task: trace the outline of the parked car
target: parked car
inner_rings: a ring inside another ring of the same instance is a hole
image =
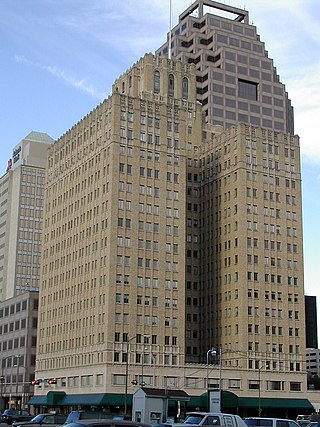
[[[81,420],[88,420],[92,419],[96,420],[105,419],[117,419],[124,420],[122,419],[131,420],[131,417],[118,414],[114,414],[106,412],[96,411],[86,411],[80,410],[76,411],[76,410],[70,412],[65,422],[67,424]]]
[[[34,427],[44,425],[50,426],[52,427],[57,426],[57,427],[65,423],[67,416],[68,415],[49,413],[45,413],[47,414],[39,414],[34,417],[29,421],[25,422],[16,421],[12,423],[12,427],[29,427],[27,426]]]
[[[99,420],[81,420],[69,423],[67,426],[70,427],[153,427],[149,424],[132,421],[125,420],[111,419],[101,419]]]
[[[32,419],[34,415],[30,415],[28,411],[23,410],[19,410],[11,408],[7,409],[2,413],[1,418],[1,422],[6,423],[10,425],[11,424],[15,421],[28,421]]]
[[[191,412],[186,414],[185,420],[181,423],[175,423],[171,424],[166,422],[162,424],[157,425],[157,427],[180,427],[209,425],[214,426],[243,427],[247,427],[245,423],[240,416],[232,414],[220,413],[196,412]]]
[[[296,420],[296,421],[299,425],[301,427],[305,427],[309,426],[311,422],[309,421],[311,420],[301,419],[300,420]]]
[[[250,418],[245,418],[244,421],[247,425],[249,427],[299,427],[299,425],[296,421],[288,419],[276,418],[253,417],[248,417]]]

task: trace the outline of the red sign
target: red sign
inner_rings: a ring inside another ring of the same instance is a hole
[[[7,167],[6,172],[10,171],[12,167],[12,159],[10,159],[9,158]]]

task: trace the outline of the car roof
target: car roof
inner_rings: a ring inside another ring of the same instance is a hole
[[[290,421],[294,423],[298,426],[299,426],[298,422],[290,418],[286,418],[268,417],[246,417],[243,419],[245,423],[246,420],[262,420],[279,421]]]
[[[187,412],[186,415],[207,415],[212,416],[215,415],[213,416],[221,415],[219,416],[224,415],[236,415],[234,414],[227,413],[215,412],[204,412],[190,411],[192,412]]]
[[[244,420],[256,420],[254,419],[261,420],[270,420],[287,421],[292,421],[298,424],[296,420],[291,419],[276,417],[245,417]]]
[[[43,412],[45,413],[35,415],[36,418],[38,415],[65,415],[63,414],[58,414],[51,412]]]
[[[112,423],[110,424],[118,425],[118,424],[123,426],[126,425],[129,427],[130,425],[141,426],[146,427],[151,425],[149,424],[139,422],[126,420],[110,419],[92,419],[88,420],[86,419],[84,420],[76,420],[71,422],[67,424],[68,426],[72,424],[79,425],[85,425],[83,426],[90,425],[94,426],[108,423],[107,424]]]

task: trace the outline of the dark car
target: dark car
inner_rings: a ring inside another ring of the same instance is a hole
[[[49,413],[45,413],[47,414],[39,414],[37,415],[29,421],[25,422],[16,421],[12,423],[12,427],[29,427],[27,426],[34,427],[43,425],[52,426],[50,427],[59,426],[65,423],[67,416],[68,415]]]
[[[33,417],[33,415],[30,415],[27,411],[23,410],[19,410],[11,408],[12,409],[6,409],[2,414],[1,418],[1,422],[9,424],[11,424],[15,421],[30,421]]]
[[[149,424],[138,422],[125,420],[111,419],[100,419],[98,420],[85,420],[72,422],[66,425],[68,427],[151,427],[151,425]]]
[[[296,421],[299,425],[301,427],[306,427],[310,425],[310,427],[311,427],[311,424],[314,424],[310,422],[310,420],[303,419],[305,420],[296,420]],[[312,426],[315,427],[320,427],[318,426],[314,425],[316,426]],[[319,423],[314,423],[317,424]]]

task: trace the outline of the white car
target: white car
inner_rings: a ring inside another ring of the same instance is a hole
[[[247,425],[249,427],[299,427],[299,425],[296,421],[287,419],[277,418],[252,417],[249,417],[244,419],[244,421]]]
[[[220,413],[196,412],[190,412],[186,414],[186,417],[183,423],[175,423],[171,424],[167,423],[161,424],[158,426],[167,427],[177,427],[200,426],[215,426],[238,427],[247,427],[246,423],[242,419],[240,416],[232,414]]]

